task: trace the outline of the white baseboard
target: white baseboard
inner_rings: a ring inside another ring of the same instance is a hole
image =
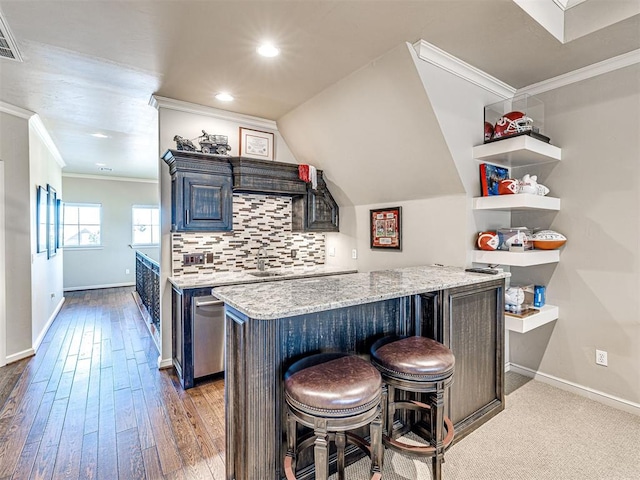
[[[6,357],[6,363],[9,364],[35,355],[35,352],[33,348],[30,348],[18,353],[13,354]]]
[[[505,364],[505,371],[511,371],[534,379],[569,392],[582,396],[606,405],[620,410],[640,416],[640,404],[618,397],[563,379],[538,371],[512,363]]]
[[[63,296],[50,317],[44,327],[35,341],[33,345],[33,349],[36,354],[45,336],[56,317],[63,305],[65,300]]]
[[[91,290],[96,289],[115,288],[120,287],[135,286],[135,282],[127,282],[125,283],[108,284],[100,285],[95,285],[75,287],[71,287],[63,288],[63,291],[68,291]]]
[[[163,359],[160,357],[158,357],[158,368],[160,369],[171,368],[173,365],[172,359],[171,358],[167,359]]]

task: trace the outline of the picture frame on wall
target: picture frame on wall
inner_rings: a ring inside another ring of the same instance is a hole
[[[58,239],[57,228],[57,216],[56,212],[57,208],[57,194],[55,188],[48,184],[47,187],[48,196],[47,205],[47,239],[46,243],[47,253],[47,258],[51,258],[57,254],[57,243]]]
[[[370,210],[370,249],[382,249],[401,250],[402,246],[401,229],[401,207],[393,207]]]
[[[261,131],[247,128],[245,127],[240,127],[239,138],[240,138],[239,155],[244,157],[274,161],[274,133]]]
[[[63,204],[61,199],[57,197],[56,204],[56,229],[57,233],[56,238],[56,248],[58,249],[62,248],[63,244]]]
[[[37,232],[37,253],[43,253],[47,251],[47,229],[48,221],[47,217],[48,203],[48,191],[42,186],[37,186],[36,214]]]

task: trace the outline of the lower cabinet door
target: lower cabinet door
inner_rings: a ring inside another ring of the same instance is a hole
[[[504,280],[441,291],[440,301],[436,301],[432,294],[428,297],[422,296],[422,324],[423,334],[442,342],[452,350],[456,359],[453,385],[449,391],[447,401],[447,414],[453,422],[456,432],[456,441],[470,433],[479,426],[504,409]]]

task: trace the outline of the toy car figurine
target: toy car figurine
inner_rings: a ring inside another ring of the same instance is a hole
[[[210,154],[214,154],[225,155],[232,149],[228,144],[228,137],[225,135],[215,135],[209,134],[204,130],[202,130],[202,136],[198,137],[198,141],[200,145],[202,153]]]

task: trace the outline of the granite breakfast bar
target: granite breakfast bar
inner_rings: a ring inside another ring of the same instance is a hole
[[[446,401],[447,411],[455,426],[458,441],[504,408],[503,368],[504,342],[503,296],[506,274],[490,275],[466,272],[459,268],[434,266],[406,268],[382,271],[214,288],[215,295],[225,302],[226,338],[225,396],[226,402],[226,480],[282,479],[282,459],[285,455],[283,390],[282,377],[288,366],[301,357],[317,352],[338,351],[366,355],[371,343],[389,333],[430,336],[450,347],[456,356],[456,367],[454,384]],[[310,479],[313,470],[310,466],[300,477]]]

